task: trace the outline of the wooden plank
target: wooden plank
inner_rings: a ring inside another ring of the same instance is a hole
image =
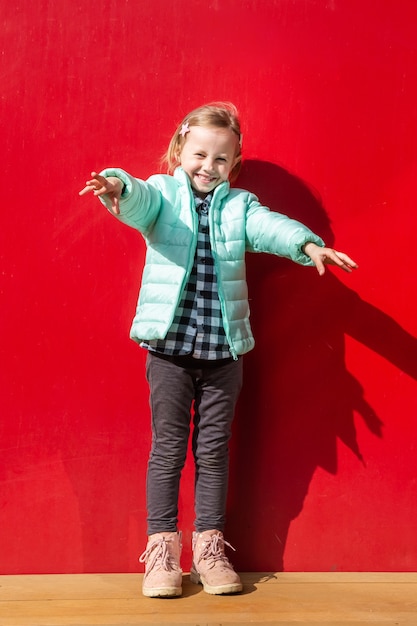
[[[163,600],[144,598],[140,592],[141,576],[128,574],[0,576],[0,626],[120,626],[160,624],[207,626],[275,624],[283,626],[298,624],[336,624],[340,626],[367,624],[389,624],[393,626],[417,626],[417,573],[293,573],[261,574],[251,573],[242,575],[245,590],[241,595],[220,597],[205,594],[200,586],[191,585],[188,574],[184,576],[184,595],[179,599]]]

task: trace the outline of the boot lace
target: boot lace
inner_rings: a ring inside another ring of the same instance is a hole
[[[213,568],[218,563],[222,563],[226,566],[230,566],[230,563],[224,551],[224,546],[227,546],[234,551],[236,551],[234,547],[228,542],[219,534],[214,534],[206,541],[206,545],[202,549],[198,558],[198,563],[203,560],[206,561],[209,568]]]
[[[162,569],[166,571],[172,571],[178,569],[174,559],[170,553],[168,544],[173,540],[162,538],[153,542],[142,554],[139,558],[139,563],[146,563],[148,571],[155,569]]]

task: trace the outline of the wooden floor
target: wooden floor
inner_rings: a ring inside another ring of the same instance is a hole
[[[146,599],[140,593],[141,575],[125,574],[0,576],[0,626],[120,626],[135,625],[148,626],[157,624],[207,626],[237,625],[241,626],[273,624],[280,625],[368,625],[417,626],[417,574],[411,573],[386,574],[382,573],[293,573],[261,574],[249,573],[242,575],[244,590],[242,594],[234,596],[211,596],[203,592],[201,587],[191,584],[188,575],[184,576],[183,597],[175,599]]]

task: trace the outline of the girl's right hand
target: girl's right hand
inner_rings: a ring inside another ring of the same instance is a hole
[[[119,215],[120,213],[119,201],[122,193],[123,185],[122,181],[116,177],[104,177],[95,172],[90,173],[93,179],[86,181],[86,186],[78,193],[81,196],[91,192],[96,196],[107,195],[111,202],[111,209],[115,215]]]

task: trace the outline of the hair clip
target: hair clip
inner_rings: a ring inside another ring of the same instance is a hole
[[[185,124],[182,124],[182,127],[179,133],[183,137],[185,137],[186,133],[190,131],[189,124],[187,121]]]

